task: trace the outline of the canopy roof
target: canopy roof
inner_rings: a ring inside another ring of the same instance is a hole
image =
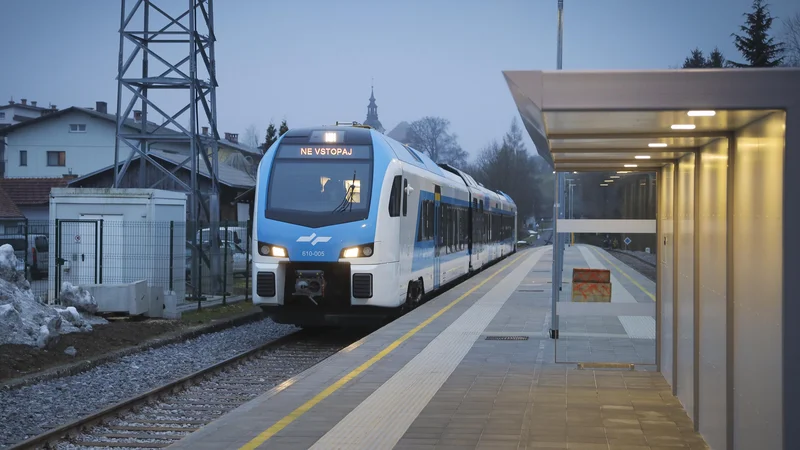
[[[526,128],[541,155],[558,171],[603,171],[614,170],[651,171],[717,139],[724,138],[746,125],[774,112],[800,107],[800,70],[792,68],[770,68],[766,69],[690,69],[647,71],[613,71],[591,72],[556,71],[505,71],[504,75]],[[673,130],[673,125],[684,125]]]

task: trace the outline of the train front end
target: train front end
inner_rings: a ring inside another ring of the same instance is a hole
[[[277,322],[303,326],[338,325],[367,321],[371,323],[386,310],[380,299],[387,298],[376,281],[385,271],[388,280],[396,269],[381,250],[383,243],[376,238],[377,213],[385,168],[388,162],[374,146],[370,129],[357,127],[327,127],[323,128],[291,130],[283,135],[263,159],[259,168],[254,211],[255,216],[253,238],[253,300]]]

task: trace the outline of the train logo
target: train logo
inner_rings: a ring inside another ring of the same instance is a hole
[[[321,236],[317,237],[315,233],[313,233],[309,236],[301,236],[295,241],[299,243],[306,242],[310,242],[313,247],[318,243],[324,243],[329,241],[332,237],[327,237]]]

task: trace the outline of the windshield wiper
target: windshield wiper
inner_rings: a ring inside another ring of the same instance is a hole
[[[344,197],[340,203],[332,212],[333,213],[342,212],[346,211],[349,204],[350,211],[352,211],[352,200],[355,188],[356,175],[356,171],[354,169],[354,174],[352,182],[350,186],[348,187]]]

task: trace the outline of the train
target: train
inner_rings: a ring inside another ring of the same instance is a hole
[[[517,206],[505,192],[489,190],[463,171],[448,164],[438,164],[425,154],[363,124],[339,124],[287,130],[268,150],[258,166],[253,208],[252,257],[252,298],[275,322],[303,327],[336,326],[351,324],[373,324],[402,315],[453,284],[516,252]]]

